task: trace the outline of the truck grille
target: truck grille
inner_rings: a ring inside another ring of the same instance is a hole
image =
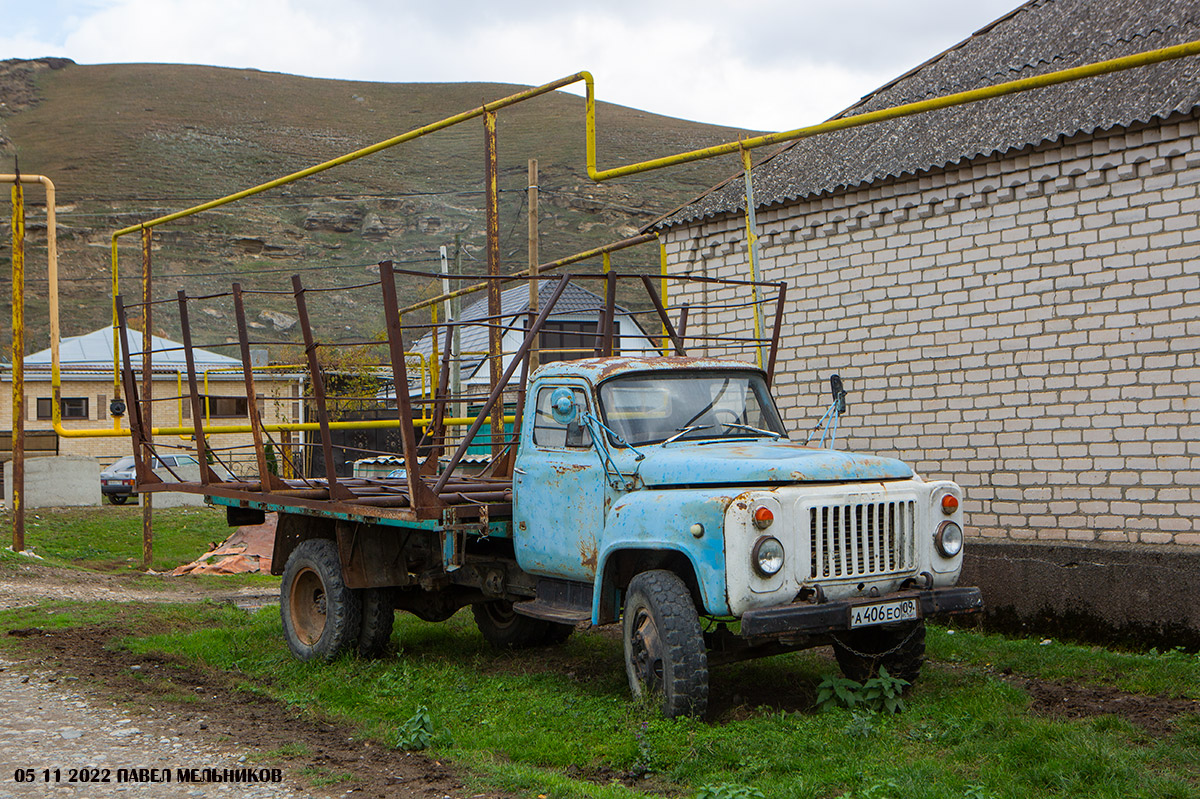
[[[915,501],[861,503],[810,507],[811,578],[851,578],[895,573],[912,568]]]

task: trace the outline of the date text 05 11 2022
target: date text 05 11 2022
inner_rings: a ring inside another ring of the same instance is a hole
[[[283,778],[282,768],[150,768],[134,767],[110,768],[84,767],[63,769],[64,768],[23,768],[15,770],[13,780],[19,783],[161,783],[240,783],[281,782]]]

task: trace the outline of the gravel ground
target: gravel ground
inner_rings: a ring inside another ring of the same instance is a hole
[[[173,734],[171,727],[175,717],[169,713],[149,724],[145,718],[135,718],[114,704],[82,695],[80,679],[24,669],[0,659],[0,799],[49,796],[76,797],[124,796],[135,797],[294,797],[301,788],[289,783],[285,772],[269,764],[248,762],[243,751]],[[198,769],[200,778],[206,777],[204,769],[215,770],[214,776],[225,776],[225,770],[248,770],[272,778],[271,769],[276,768],[282,781],[252,783],[178,782],[178,769]],[[32,772],[33,782],[16,780],[20,771]],[[154,777],[161,779],[169,771],[171,782],[149,782]],[[133,780],[121,770],[134,771]],[[108,782],[87,781],[107,778]]]

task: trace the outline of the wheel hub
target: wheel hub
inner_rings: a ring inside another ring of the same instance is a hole
[[[327,599],[324,585],[319,575],[311,569],[305,569],[298,572],[294,578],[290,593],[289,603],[294,630],[300,641],[309,646],[315,645],[320,639],[325,629],[327,613]]]
[[[663,682],[663,657],[661,641],[654,620],[646,611],[642,610],[636,615],[631,637],[632,661],[639,680],[649,691],[659,690]]]

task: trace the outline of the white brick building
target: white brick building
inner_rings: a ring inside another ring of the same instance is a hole
[[[789,284],[776,393],[792,430],[811,428],[826,407],[828,375],[839,372],[850,389],[850,414],[842,424],[842,446],[904,458],[927,477],[955,479],[966,487],[969,530],[976,538],[1160,546],[1200,554],[1200,58],[1194,58],[801,141],[763,159],[753,170],[762,278]],[[1150,0],[1121,5],[1070,0],[1035,0],[854,105],[848,115],[1200,38],[1200,6],[1193,2]],[[672,273],[743,277],[749,273],[743,187],[740,175],[661,222]],[[715,332],[741,321],[700,317],[688,323]],[[1200,602],[1190,599],[1192,626],[1200,630]]]

